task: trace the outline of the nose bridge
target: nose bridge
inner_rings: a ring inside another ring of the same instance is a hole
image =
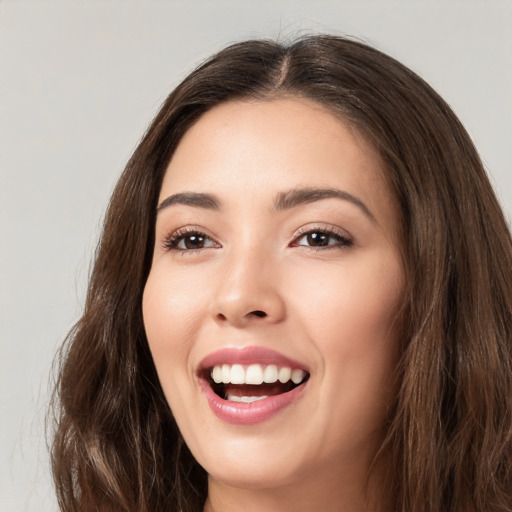
[[[221,274],[218,278],[218,285],[212,305],[212,313],[217,321],[227,322],[240,327],[252,322],[267,323],[277,322],[284,317],[285,311],[283,298],[280,294],[277,263],[270,250],[262,244],[247,242],[234,245],[226,256]]]

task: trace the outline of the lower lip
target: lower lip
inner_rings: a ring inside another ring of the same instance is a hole
[[[214,392],[209,383],[201,378],[200,382],[203,393],[205,394],[209,405],[215,415],[224,422],[237,425],[252,425],[267,421],[276,415],[295,401],[301,396],[307,383],[301,385],[288,392],[258,400],[250,403],[234,402],[223,399]]]

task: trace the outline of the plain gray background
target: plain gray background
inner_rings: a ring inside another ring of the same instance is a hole
[[[0,511],[7,512],[56,510],[50,481],[44,434],[44,419],[51,362],[57,348],[79,314],[83,301],[89,268],[107,201],[116,179],[145,128],[169,90],[200,61],[229,42],[251,37],[285,38],[311,32],[327,32],[357,36],[397,58],[423,76],[452,105],[473,138],[488,169],[509,219],[512,213],[512,0],[281,1],[277,0],[241,1],[48,1],[0,0],[0,291],[1,350],[0,359]]]

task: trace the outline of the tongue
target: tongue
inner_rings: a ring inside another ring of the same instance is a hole
[[[225,384],[223,387],[223,391],[225,395],[238,397],[247,396],[255,397],[264,396],[274,396],[289,391],[291,388],[290,383],[282,384],[278,382],[277,383],[256,385],[251,385],[243,384],[245,385]]]

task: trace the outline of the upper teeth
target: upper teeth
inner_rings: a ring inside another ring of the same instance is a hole
[[[246,367],[239,364],[230,365],[230,364],[216,365],[211,372],[211,377],[216,384],[247,384],[258,385],[264,383],[274,383],[278,381],[284,384],[290,380],[295,384],[300,384],[306,375],[306,372],[300,369],[292,369],[289,367],[279,367],[276,365],[269,365],[265,366],[258,364],[253,364]]]

